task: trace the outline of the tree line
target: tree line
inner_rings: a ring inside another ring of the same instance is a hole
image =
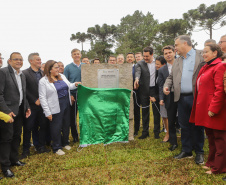
[[[210,6],[206,6],[205,4],[201,4],[198,8],[189,10],[188,12],[183,14],[183,19],[171,19],[160,24],[157,19],[154,19],[154,15],[149,12],[145,15],[140,11],[136,10],[132,15],[128,15],[122,18],[119,25],[111,25],[103,24],[102,26],[96,25],[87,29],[87,33],[76,32],[76,34],[72,34],[70,38],[71,41],[76,41],[82,45],[82,55],[90,58],[94,58],[98,57],[102,62],[106,60],[109,55],[123,53],[121,54],[125,54],[129,52],[134,52],[142,51],[143,48],[151,45],[155,49],[155,53],[159,55],[162,54],[161,50],[162,46],[167,45],[174,45],[174,38],[179,35],[185,34],[192,35],[192,31],[198,31],[205,30],[209,35],[210,39],[212,39],[213,31],[222,27],[226,25],[225,16],[226,18],[226,1],[222,1],[217,3]],[[90,49],[87,51],[83,50],[83,43],[90,40]],[[194,47],[197,44],[193,42]],[[114,48],[114,52],[112,51]]]

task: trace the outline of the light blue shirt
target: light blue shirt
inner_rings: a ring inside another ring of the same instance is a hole
[[[183,57],[183,68],[181,80],[181,93],[190,93],[194,92],[192,90],[192,79],[195,63],[196,52],[193,48],[186,54],[186,58]]]

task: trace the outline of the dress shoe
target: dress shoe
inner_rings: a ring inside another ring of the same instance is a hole
[[[134,136],[137,136],[138,134],[138,132],[136,130],[134,133]]]
[[[9,169],[5,171],[3,171],[4,176],[7,177],[11,178],[14,177],[14,173]]]
[[[24,166],[26,164],[24,162],[18,161],[16,162],[11,164],[11,166]]]
[[[159,134],[154,134],[154,138],[157,139],[161,138],[160,137]]]
[[[56,152],[57,155],[64,155],[66,153],[60,149],[59,148]]]
[[[193,158],[192,153],[187,153],[182,151],[181,153],[173,157],[176,159],[188,158],[192,158],[192,156]]]
[[[179,145],[171,145],[169,148],[170,151],[174,151],[178,146]]]
[[[38,152],[39,154],[44,153],[49,153],[51,151],[45,147],[40,147],[38,150]]]
[[[226,181],[226,177],[223,177],[222,180],[225,181]]]
[[[146,135],[142,135],[138,138],[140,139],[144,139],[150,136],[147,134]]]
[[[204,155],[202,154],[196,154],[195,160],[196,164],[204,164]]]
[[[22,159],[26,158],[30,155],[30,151],[29,150],[27,151],[23,151],[22,155],[21,153],[20,159]]]
[[[71,150],[71,146],[67,145],[63,147],[67,150]]]

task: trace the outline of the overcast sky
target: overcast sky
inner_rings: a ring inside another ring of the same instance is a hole
[[[39,52],[43,63],[50,59],[61,61],[66,65],[72,62],[70,53],[73,48],[81,49],[81,44],[77,44],[76,41],[70,41],[71,33],[86,32],[88,27],[92,27],[96,24],[102,25],[103,23],[116,25],[120,23],[120,19],[128,14],[132,15],[137,10],[142,11],[145,15],[148,11],[153,14],[155,19],[158,19],[159,23],[161,23],[170,19],[182,18],[183,13],[187,12],[188,10],[197,8],[200,4],[204,3],[208,6],[221,1],[215,0],[168,0],[158,0],[154,1],[148,0],[140,0],[136,1],[128,0],[115,0],[113,1],[105,0],[36,0],[0,0],[0,52],[5,60],[3,61],[5,66],[10,54],[15,51],[17,51],[21,53],[24,59],[24,69],[29,66],[27,59],[28,54],[34,52]],[[197,48],[202,50],[204,41],[210,37],[203,31],[201,32],[194,32],[192,37],[198,44]],[[226,27],[225,27],[213,32],[213,39],[219,41],[221,35],[226,34]],[[88,50],[91,44],[87,41],[84,45],[84,49]]]

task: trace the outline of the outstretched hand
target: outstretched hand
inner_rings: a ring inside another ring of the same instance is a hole
[[[169,88],[168,87],[164,87],[163,91],[165,95],[169,95],[170,93]]]

